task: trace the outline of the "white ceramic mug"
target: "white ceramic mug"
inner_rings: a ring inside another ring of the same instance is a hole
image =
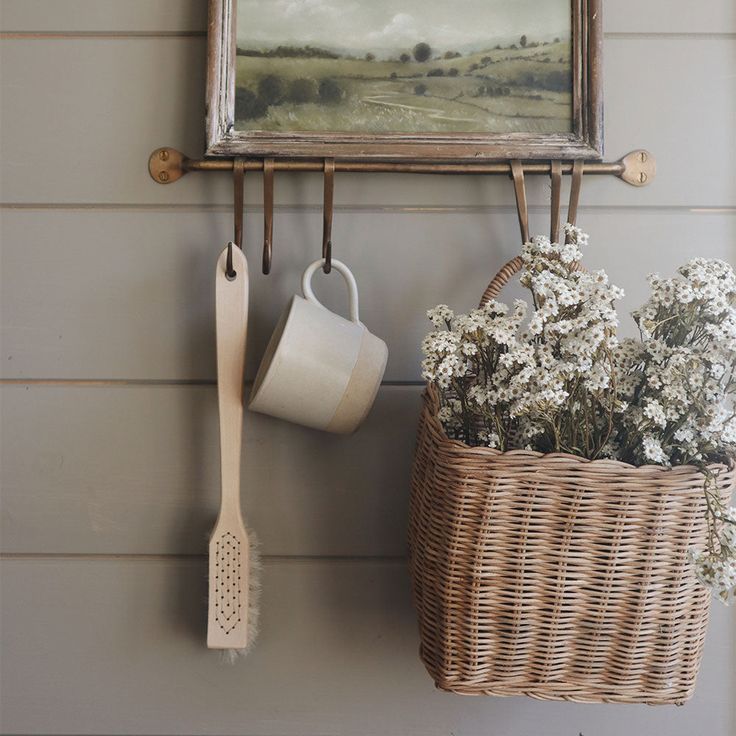
[[[315,261],[305,270],[302,280],[303,296],[295,295],[279,320],[260,365],[254,384],[249,405],[251,410],[310,427],[337,433],[351,433],[363,422],[373,404],[385,370],[388,354],[385,343],[369,332],[359,319],[359,305],[357,285],[353,273],[341,262],[332,258],[332,268],[341,274],[348,286],[350,301],[350,320],[330,311],[317,300],[311,286],[313,274],[323,266],[324,260]]]

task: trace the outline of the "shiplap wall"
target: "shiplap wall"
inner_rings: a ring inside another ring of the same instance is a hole
[[[464,698],[436,692],[417,659],[417,638],[403,560],[408,478],[420,392],[417,345],[426,327],[423,311],[441,300],[461,309],[473,306],[490,275],[518,248],[511,186],[502,178],[337,175],[334,253],[353,267],[360,285],[364,321],[389,343],[391,356],[385,384],[367,424],[352,438],[329,437],[262,417],[247,417],[243,503],[265,553],[262,637],[249,659],[230,669],[205,649],[205,543],[218,503],[217,429],[214,377],[212,276],[215,260],[232,227],[228,176],[192,175],[169,187],[157,186],[147,176],[147,155],[162,144],[198,155],[203,145],[205,0],[0,0],[1,311],[0,392],[2,428],[0,732],[17,733],[316,735],[651,736],[732,736],[736,730],[736,620],[729,610],[715,606],[697,696],[683,708],[577,705],[510,699]],[[626,291],[625,310],[644,299],[646,271],[668,271],[695,254],[736,261],[736,6],[731,0],[608,0],[605,9],[606,148],[609,159],[645,146],[659,159],[659,179],[641,191],[602,177],[585,182],[580,222],[592,234],[588,263],[605,268]],[[267,279],[254,266],[250,373],[281,307],[298,285],[300,270],[320,251],[320,177],[277,175],[274,271]],[[260,176],[247,176],[247,255],[257,265],[261,238]],[[533,230],[545,230],[546,181],[529,183]],[[334,278],[318,284],[327,301],[338,308],[346,302]]]

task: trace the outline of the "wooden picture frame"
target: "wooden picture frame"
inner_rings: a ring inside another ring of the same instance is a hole
[[[599,160],[603,153],[603,118],[601,62],[602,36],[601,0],[571,0],[571,48],[572,90],[571,133],[510,132],[368,133],[317,131],[298,131],[238,130],[235,125],[237,0],[209,0],[206,137],[206,156],[296,158],[337,158],[345,160],[462,162],[519,159],[533,160],[570,159]]]

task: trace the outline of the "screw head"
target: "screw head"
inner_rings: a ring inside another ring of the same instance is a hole
[[[165,161],[169,160],[169,151],[165,149],[164,149],[160,151],[159,156],[160,160]]]
[[[169,173],[165,171],[163,171],[159,173],[159,180],[162,182],[168,182],[169,178]]]

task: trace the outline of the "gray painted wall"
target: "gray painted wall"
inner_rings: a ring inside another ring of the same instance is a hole
[[[146,159],[151,149],[168,143],[196,156],[202,150],[205,0],[0,0],[2,267],[0,352],[2,441],[0,730],[4,733],[345,735],[566,736],[733,735],[736,731],[736,619],[732,611],[715,605],[698,692],[685,707],[601,706],[453,696],[435,691],[416,656],[417,640],[403,559],[408,476],[420,392],[417,345],[426,327],[423,310],[442,300],[460,309],[471,307],[492,274],[518,247],[511,186],[502,178],[337,175],[334,253],[354,267],[361,289],[364,320],[392,350],[386,383],[367,425],[352,439],[328,437],[261,417],[247,418],[243,501],[266,554],[262,635],[251,658],[230,669],[204,648],[206,580],[202,554],[218,501],[217,433],[214,377],[212,272],[217,254],[231,232],[229,177],[192,175],[168,188],[147,178]],[[645,146],[657,155],[660,173],[655,185],[639,191],[603,177],[585,183],[580,222],[592,235],[588,263],[605,268],[626,291],[625,309],[643,300],[647,271],[667,271],[696,253],[736,262],[736,6],[732,0],[617,0],[606,3],[605,80],[608,158]],[[254,266],[251,356],[259,353],[304,264],[320,252],[320,177],[278,175],[273,276],[265,279]],[[260,176],[247,176],[247,253],[258,264],[261,235]],[[530,181],[533,230],[546,230],[546,181]],[[345,297],[330,281],[319,285],[327,301],[339,308]]]

